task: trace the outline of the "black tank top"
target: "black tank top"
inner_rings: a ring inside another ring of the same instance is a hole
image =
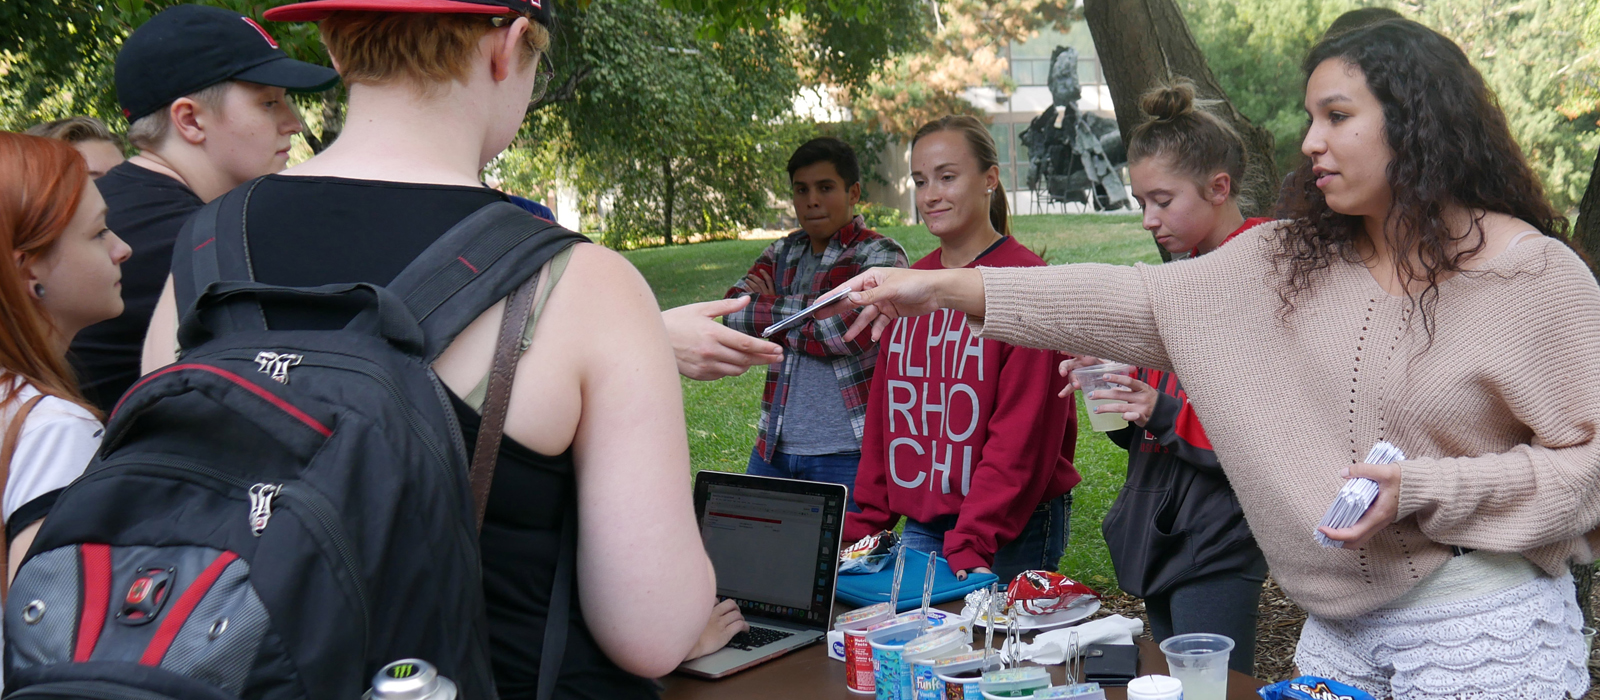
[[[254,189],[247,214],[251,257],[256,278],[263,283],[299,286],[354,282],[386,284],[443,233],[483,205],[507,198],[489,188],[399,183],[338,178],[269,176]],[[501,445],[480,540],[493,665],[499,694],[503,700],[534,699],[563,518],[567,509],[576,507],[572,451],[556,456],[541,455],[507,437]],[[598,647],[581,616],[578,587],[574,585],[565,653],[556,698],[653,698],[658,696],[654,682],[621,671]],[[269,322],[276,327],[333,328],[342,326],[349,318],[268,307]],[[455,395],[450,396],[471,453],[481,418]]]

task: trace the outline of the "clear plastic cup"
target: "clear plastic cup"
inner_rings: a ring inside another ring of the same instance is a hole
[[[1118,430],[1127,427],[1128,423],[1120,413],[1096,413],[1095,409],[1101,405],[1111,403],[1121,403],[1122,399],[1112,398],[1091,398],[1090,393],[1099,390],[1113,390],[1124,389],[1121,385],[1105,380],[1103,376],[1111,374],[1130,376],[1135,368],[1129,365],[1118,363],[1106,363],[1073,370],[1072,375],[1079,387],[1085,402],[1091,425],[1094,431],[1103,432]]]
[[[1184,700],[1224,700],[1226,695],[1228,666],[1229,658],[1235,642],[1226,636],[1206,633],[1193,633],[1173,636],[1162,642],[1159,647],[1166,657],[1170,675],[1182,682]]]

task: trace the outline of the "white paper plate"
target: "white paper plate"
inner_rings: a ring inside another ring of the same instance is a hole
[[[1084,606],[1077,606],[1040,616],[1026,615],[1019,615],[1017,629],[1021,631],[1038,631],[1052,629],[1071,625],[1089,618],[1100,609],[1102,603],[1097,599]],[[987,627],[987,617],[980,614],[975,617],[975,625]],[[1006,625],[997,626],[997,631],[1006,629]]]

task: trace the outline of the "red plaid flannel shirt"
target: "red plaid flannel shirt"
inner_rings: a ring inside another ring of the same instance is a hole
[[[778,295],[755,295],[743,278],[728,291],[726,298],[749,295],[753,300],[744,309],[724,317],[725,326],[753,336],[772,324],[807,307],[822,295],[870,267],[908,267],[908,258],[898,243],[865,227],[864,219],[857,216],[831,239],[818,266],[818,272],[811,280],[795,280],[801,256],[811,254],[809,236],[801,229],[771,244],[754,263],[745,277],[760,271],[774,280]],[[787,348],[782,362],[769,366],[763,397],[757,449],[764,459],[771,460],[784,422],[783,410],[799,353],[830,359],[857,439],[863,436],[868,395],[878,348],[865,333],[853,341],[844,341],[843,335],[858,314],[854,311],[822,320],[810,319],[769,339]]]

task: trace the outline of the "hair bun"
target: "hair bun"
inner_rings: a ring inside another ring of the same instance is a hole
[[[1169,121],[1195,112],[1196,86],[1188,79],[1180,78],[1169,84],[1160,84],[1145,93],[1140,100],[1141,110],[1157,120]]]

